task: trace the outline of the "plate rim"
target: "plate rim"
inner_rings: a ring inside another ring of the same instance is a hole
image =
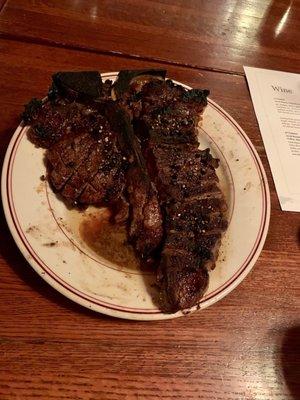
[[[264,196],[265,206],[264,214],[262,215],[263,225],[258,231],[259,240],[255,243],[247,258],[251,255],[251,258],[247,265],[241,271],[242,265],[238,270],[226,283],[216,290],[216,294],[212,293],[210,297],[200,302],[200,306],[193,307],[191,311],[185,312],[180,311],[172,314],[164,314],[160,310],[148,312],[134,311],[115,309],[99,304],[94,305],[90,300],[84,298],[67,288],[55,279],[49,274],[43,272],[43,268],[36,259],[32,257],[21,237],[15,224],[13,214],[10,209],[7,180],[10,172],[10,159],[17,141],[22,132],[26,128],[22,121],[19,125],[12,136],[6,151],[2,169],[1,184],[1,194],[3,207],[6,220],[10,231],[17,246],[27,261],[36,272],[49,284],[63,295],[81,305],[89,309],[111,316],[125,319],[142,320],[146,321],[176,318],[194,311],[198,309],[203,309],[215,303],[223,298],[236,288],[247,276],[254,266],[263,248],[268,231],[270,219],[271,206],[269,186],[265,170],[258,154],[254,146],[248,136],[240,126],[225,110],[212,100],[208,98],[208,103],[231,124],[240,135],[246,144],[255,161]],[[118,72],[109,72],[100,74],[104,78],[115,78]],[[188,88],[191,87],[173,79],[173,82]],[[255,249],[252,255],[251,254],[254,248]],[[225,285],[225,288],[221,288]]]

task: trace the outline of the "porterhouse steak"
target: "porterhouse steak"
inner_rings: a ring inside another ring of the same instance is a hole
[[[104,205],[111,208],[115,221],[126,220],[128,228],[128,238],[142,262],[152,262],[157,269],[157,280],[160,292],[160,308],[167,313],[186,309],[198,304],[207,287],[209,278],[208,270],[214,268],[223,233],[227,228],[225,199],[219,187],[216,171],[219,161],[213,158],[209,149],[199,150],[197,126],[207,102],[208,91],[197,89],[188,90],[165,78],[166,70],[138,70],[134,71],[121,71],[115,83],[108,81],[102,82],[100,74],[94,71],[74,73],[58,73],[53,76],[53,82],[46,101],[32,100],[25,108],[23,119],[32,126],[28,137],[38,146],[46,148],[47,177],[52,187],[68,204],[73,206]]]
[[[198,303],[208,285],[208,270],[214,268],[222,234],[227,227],[225,201],[218,184],[218,178],[215,171],[219,162],[211,156],[209,149],[199,150],[196,127],[207,102],[208,90],[187,90],[169,80],[151,80],[137,92],[133,86],[129,91],[131,97],[133,125],[140,140],[150,177],[157,189],[164,220],[164,238],[158,270],[158,281],[160,288],[162,310],[170,312],[188,308]],[[137,114],[136,102],[141,103]]]

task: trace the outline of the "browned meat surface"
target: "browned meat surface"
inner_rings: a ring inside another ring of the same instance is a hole
[[[24,121],[32,126],[29,137],[36,145],[46,148],[48,179],[53,189],[70,205],[108,205],[111,209],[114,220],[128,224],[128,238],[142,262],[157,262],[157,279],[160,289],[161,309],[170,312],[186,309],[198,304],[208,285],[209,277],[208,271],[215,267],[222,235],[227,226],[225,201],[219,186],[216,171],[219,162],[211,156],[209,149],[199,150],[196,126],[207,103],[208,91],[195,89],[188,90],[165,79],[165,70],[147,70],[143,71],[122,71],[116,84],[112,85],[110,81],[103,83],[100,74],[94,71],[58,73],[53,76],[53,83],[48,94],[48,101],[44,102],[34,99],[25,107]]]
[[[181,201],[188,197],[207,196],[212,193],[221,193],[218,184],[218,180],[215,169],[218,165],[218,161],[212,158],[208,149],[203,151],[199,150],[195,145],[187,144],[174,145],[162,144],[157,144],[151,139],[145,147],[145,156],[147,160],[147,164],[153,180],[160,194],[161,201]]]
[[[125,183],[124,174],[126,164],[117,144],[116,135],[104,114],[104,108],[111,99],[111,81],[102,82],[100,73],[93,71],[85,72],[63,72],[53,75],[53,82],[48,94],[48,99],[44,102],[34,99],[26,106],[23,116],[25,122],[31,125],[29,137],[32,142],[41,147],[47,148],[45,157],[47,166],[48,179],[54,191],[60,194],[69,205],[106,205],[118,199],[123,192]]]
[[[223,196],[218,186],[218,182],[214,167],[215,161],[212,157],[208,157],[208,151],[202,152],[198,150],[192,153],[192,157],[186,156],[187,166],[180,169],[173,168],[178,164],[169,162],[168,167],[176,173],[171,177],[159,182],[157,186],[161,200],[164,204],[165,216],[165,240],[158,275],[162,292],[164,292],[175,276],[172,293],[162,297],[166,300],[161,307],[167,311],[174,311],[191,307],[199,302],[207,285],[207,279],[203,278],[209,276],[202,271],[214,268],[218,253],[221,236],[227,225],[225,216],[226,206]],[[164,174],[166,162],[163,161],[169,158],[169,152],[159,154],[159,161],[156,165],[158,180],[163,176],[169,176]],[[190,261],[190,267],[183,269],[178,263],[183,262],[185,257]],[[184,296],[180,295],[189,281]],[[200,282],[204,283],[203,288],[199,289]],[[204,161],[200,155],[204,155]]]
[[[129,161],[129,166],[126,173],[126,189],[123,194],[127,200],[129,209],[128,228],[128,237],[134,248],[137,254],[144,262],[151,263],[161,243],[163,235],[163,222],[158,198],[156,189],[151,181],[139,143],[134,133],[127,114],[120,108],[114,105],[109,105],[106,111],[108,118],[118,133],[119,146],[125,156]],[[120,210],[121,218],[118,213],[114,216],[116,220],[121,219],[124,212],[124,203]]]
[[[149,174],[157,189],[164,217],[164,239],[158,271],[158,281],[160,289],[161,308],[168,313],[192,307],[199,302],[208,285],[208,269],[214,268],[218,253],[222,234],[228,225],[225,217],[226,205],[218,184],[218,179],[215,170],[218,166],[218,161],[212,157],[208,149],[199,151],[196,128],[206,103],[207,91],[187,90],[169,81],[151,81],[143,86],[140,92],[131,97],[135,116],[134,123],[136,133],[140,139]],[[136,113],[138,101],[140,114]]]
[[[147,181],[141,172],[139,167],[133,166],[129,168],[127,175],[127,196],[130,207],[129,222],[129,238],[139,256],[145,261],[150,262],[161,242],[163,234],[162,221],[162,216],[156,190],[151,183]]]
[[[138,95],[141,105],[141,109],[137,125],[142,124],[140,134],[143,138],[143,132],[147,132],[158,142],[164,142],[172,144],[177,143],[197,143],[197,137],[195,128],[201,118],[201,114],[207,102],[206,97],[209,91],[193,89],[188,91],[179,85],[175,85],[172,81],[168,80],[163,82],[159,81],[152,81],[145,85]]]
[[[93,72],[65,73],[58,73],[53,76],[53,82],[48,94],[48,101],[33,99],[25,106],[25,110],[23,114],[23,120],[32,127],[28,134],[30,140],[39,147],[49,148],[55,143],[64,137],[84,132],[97,132],[101,127],[103,122],[102,109],[106,101],[110,100],[110,96],[112,84],[112,81],[101,82],[101,77],[98,72]]]
[[[31,128],[28,135],[31,141],[39,147],[49,148],[61,139],[65,137],[75,135],[82,132],[97,132],[103,123],[103,118],[94,106],[89,106],[75,102],[69,102],[62,100],[57,100],[55,103],[48,101],[44,103],[36,101],[34,105],[29,105],[26,107],[31,107],[31,113],[26,118],[26,123],[30,124]]]
[[[102,126],[102,130],[96,134],[84,133],[73,136],[68,136],[55,144],[46,152],[46,157],[48,169],[48,178],[55,192],[60,193],[63,198],[71,205],[104,205],[116,200],[121,194],[124,189],[124,161],[122,155],[116,145],[116,140],[115,133],[110,129],[109,125],[106,121]]]
[[[207,288],[209,279],[208,273],[206,269],[200,266],[199,260],[195,256],[193,253],[182,251],[181,253],[179,250],[168,253],[165,251],[162,253],[160,266],[158,274],[158,281],[160,285],[160,304],[163,311],[168,312],[173,312],[186,309],[197,304]]]

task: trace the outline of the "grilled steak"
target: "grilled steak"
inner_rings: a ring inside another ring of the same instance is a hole
[[[78,73],[58,73],[53,76],[53,82],[48,94],[48,101],[33,99],[25,106],[25,110],[22,116],[25,123],[31,126],[29,133],[29,139],[35,144],[40,147],[49,148],[63,137],[83,132],[89,132],[98,131],[101,127],[103,120],[101,113],[101,108],[106,101],[110,99],[111,85],[111,81],[107,81],[103,84],[99,72],[80,72]],[[74,84],[73,88],[69,85]]]
[[[53,76],[53,83],[48,94],[48,100],[44,102],[34,99],[26,106],[23,116],[25,122],[30,124],[29,138],[38,146],[48,148],[45,155],[49,182],[55,192],[60,194],[69,205],[107,205],[117,200],[123,191],[125,183],[124,174],[126,164],[117,144],[116,135],[104,114],[103,109],[110,100],[111,82],[102,83],[100,74],[96,72],[80,72],[78,73],[58,73]]]
[[[118,133],[119,145],[123,153],[130,163],[126,173],[126,189],[123,194],[127,200],[129,208],[128,237],[138,256],[142,259],[143,263],[152,263],[155,253],[161,242],[163,234],[163,225],[161,212],[156,189],[151,181],[139,143],[134,133],[128,116],[122,109],[115,105],[109,105],[106,110],[106,114],[114,128]],[[121,209],[121,214],[124,214],[124,205]],[[115,219],[120,219],[119,215],[115,215]]]
[[[49,181],[55,192],[59,193],[70,205],[107,205],[114,201],[116,201],[123,191],[125,182],[124,177],[124,161],[122,155],[116,145],[116,139],[115,134],[110,128],[107,121],[102,126],[102,130],[96,134],[84,133],[74,135],[70,135],[54,144],[46,153],[48,176]]]
[[[162,217],[156,190],[152,183],[142,174],[139,166],[136,165],[129,168],[127,174],[127,196],[130,207],[129,210],[129,238],[135,249],[138,255],[144,262],[151,263],[156,251],[160,244],[163,236]]]
[[[34,99],[25,107],[23,118],[31,127],[29,137],[32,142],[47,149],[45,155],[49,182],[55,192],[59,193],[69,205],[106,205],[110,207],[115,221],[128,221],[128,239],[143,262],[155,261],[157,265],[157,281],[160,288],[160,308],[167,313],[186,309],[198,304],[208,285],[209,279],[209,270],[215,267],[222,235],[227,227],[225,199],[219,187],[216,171],[219,161],[213,158],[208,149],[199,150],[197,126],[207,102],[208,90],[188,89],[165,79],[166,70],[141,70],[137,71],[121,71],[114,86],[110,81],[103,83],[99,72],[58,73],[53,76],[53,82],[48,94],[48,100],[44,102]]]
[[[160,288],[161,308],[168,313],[192,307],[199,302],[208,285],[208,270],[214,268],[217,257],[222,233],[228,225],[225,216],[226,204],[218,185],[218,179],[215,171],[219,162],[211,156],[209,149],[199,151],[196,128],[206,103],[208,91],[188,90],[170,81],[152,80],[137,91],[131,88],[131,102],[127,100],[126,107],[130,107],[136,134],[140,139],[149,174],[157,189],[164,217],[164,241],[157,275]]]

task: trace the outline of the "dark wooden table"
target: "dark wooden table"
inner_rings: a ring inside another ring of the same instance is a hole
[[[266,170],[270,184],[272,208],[269,234],[262,253],[253,271],[240,286],[220,302],[209,308],[186,318],[152,323],[123,321],[90,312],[62,296],[41,280],[23,259],[12,239],[1,213],[0,225],[0,399],[136,399],[271,400],[300,399],[300,271],[300,213],[281,212],[244,76],[242,66],[246,65],[300,72],[300,1],[234,0],[193,1],[189,0],[129,0],[111,1],[83,0],[56,1],[52,0],[0,0],[0,147],[1,161],[19,119],[23,106],[30,98],[44,96],[54,71],[72,69],[98,69],[102,72],[128,68],[151,66],[167,67],[169,76],[192,86],[205,86],[211,88],[211,97],[230,113],[246,131],[258,151]]]

